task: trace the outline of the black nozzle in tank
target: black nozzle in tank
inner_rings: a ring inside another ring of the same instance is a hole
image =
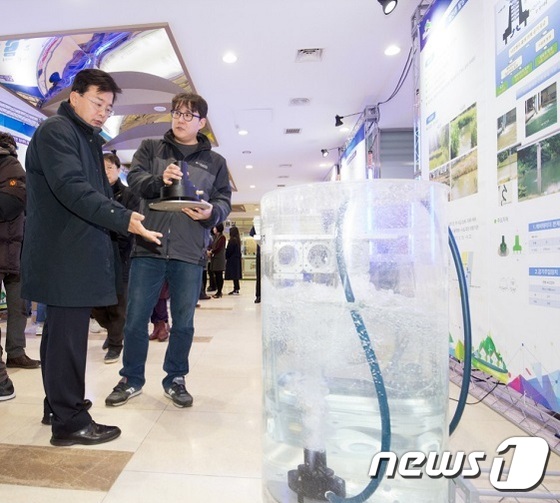
[[[304,503],[304,498],[326,501],[325,493],[330,491],[339,496],[345,497],[345,481],[339,477],[334,475],[334,471],[326,466],[326,451],[315,451],[304,448],[304,464],[300,464],[297,469],[288,471],[288,485],[298,496],[298,503]]]

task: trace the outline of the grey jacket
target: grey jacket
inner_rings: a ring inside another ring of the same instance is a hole
[[[205,135],[198,133],[198,149],[185,159],[173,141],[173,134],[170,129],[161,140],[144,140],[134,155],[127,181],[132,191],[142,198],[141,211],[146,217],[143,223],[147,228],[162,233],[161,246],[148,242],[137,235],[132,257],[152,257],[166,259],[173,259],[203,266],[206,261],[206,246],[210,229],[216,224],[225,220],[231,211],[231,190],[226,162],[222,156],[212,151],[210,143]],[[195,221],[182,212],[170,212],[151,210],[148,204],[160,198],[160,190],[163,186],[163,173],[168,165],[179,160],[186,160],[189,166],[189,178],[198,189],[203,191],[201,198],[213,204],[212,216],[207,221]]]

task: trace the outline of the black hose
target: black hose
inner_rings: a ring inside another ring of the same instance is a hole
[[[464,358],[462,383],[457,406],[449,427],[449,435],[454,432],[462,416],[467,401],[470,382],[470,373],[472,357],[472,336],[470,310],[466,280],[464,271],[459,251],[453,234],[450,227],[448,230],[449,238],[449,243],[458,278],[461,297],[462,314],[463,318],[464,344]]]

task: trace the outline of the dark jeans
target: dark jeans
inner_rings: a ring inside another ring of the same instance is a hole
[[[189,371],[188,359],[194,335],[194,314],[200,291],[202,273],[203,267],[176,260],[169,260],[145,257],[134,257],[132,261],[129,280],[127,315],[124,331],[123,367],[120,371],[120,375],[127,378],[128,384],[141,388],[145,383],[145,367],[149,344],[148,323],[162,287],[163,282],[167,279],[169,287],[171,317],[173,321],[163,367],[166,374],[163,380],[163,386],[168,388],[175,377],[185,376]]]
[[[108,346],[109,348],[120,352],[122,350],[124,337],[123,332],[126,317],[127,289],[126,283],[123,288],[125,293],[117,295],[118,302],[116,305],[100,307],[93,307],[92,314],[99,324],[101,326],[107,330]]]
[[[61,307],[47,305],[47,317],[43,330],[40,349],[42,378],[46,396],[44,404],[45,413],[53,412],[52,431],[56,434],[71,433],[81,429],[88,425],[92,419],[89,414],[83,407],[85,388],[85,377],[89,323],[92,307]]]

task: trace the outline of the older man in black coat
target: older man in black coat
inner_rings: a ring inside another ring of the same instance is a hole
[[[98,69],[86,69],[76,75],[68,101],[61,104],[57,114],[42,123],[33,136],[26,155],[27,187],[27,216],[23,250],[22,297],[47,304],[47,318],[41,343],[41,354],[43,381],[46,395],[44,412],[53,414],[51,444],[59,446],[78,444],[97,444],[117,438],[121,432],[118,427],[101,425],[93,421],[84,402],[88,328],[92,306],[113,305],[117,302],[116,248],[111,240],[110,230],[125,235],[129,230],[158,245],[161,234],[149,231],[142,225],[143,215],[125,208],[114,200],[103,166],[101,128],[113,111],[113,102],[120,89],[110,75]]]

